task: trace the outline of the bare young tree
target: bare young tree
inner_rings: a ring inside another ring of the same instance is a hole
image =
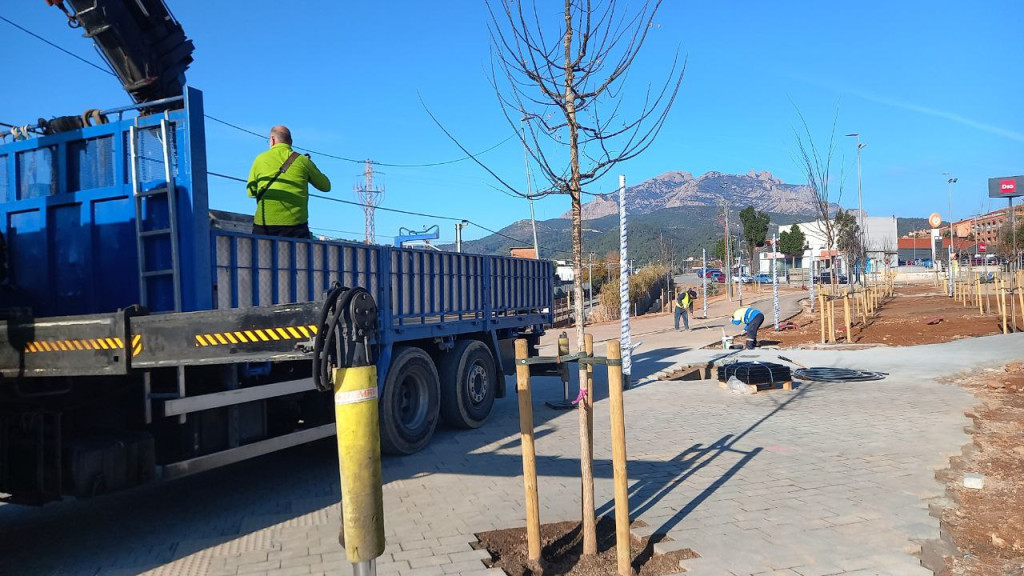
[[[822,232],[825,237],[830,267],[831,281],[834,286],[837,281],[835,270],[835,256],[839,229],[833,218],[832,206],[840,201],[843,189],[842,168],[840,172],[838,191],[833,200],[831,187],[832,181],[832,164],[837,146],[836,137],[837,113],[833,120],[832,128],[827,147],[823,150],[819,149],[812,137],[810,127],[801,112],[797,109],[803,131],[794,129],[794,135],[797,143],[799,155],[798,162],[806,174],[808,186],[812,191],[815,210],[822,227]]]
[[[511,0],[491,0],[487,2],[491,18],[489,26],[492,42],[492,83],[505,116],[549,186],[534,196],[565,194],[571,198],[573,264],[575,272],[576,331],[577,349],[584,349],[581,196],[585,187],[608,174],[617,164],[638,156],[651,145],[663,126],[679,88],[685,67],[679,65],[677,53],[665,81],[658,87],[649,84],[645,90],[627,92],[624,85],[648,35],[659,27],[654,20],[662,0],[626,3],[615,0],[566,0],[556,14],[552,3]],[[592,408],[585,399],[580,405],[584,506],[584,554],[596,554],[594,515],[591,441],[583,419],[589,419]],[[580,379],[585,383],[586,367],[580,364]],[[632,109],[627,118],[624,109]]]

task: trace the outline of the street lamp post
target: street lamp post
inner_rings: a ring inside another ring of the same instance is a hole
[[[860,247],[862,254],[860,255],[861,263],[861,268],[864,269],[866,257],[865,230],[864,213],[862,199],[861,154],[861,150],[868,145],[860,142],[859,133],[849,133],[844,136],[857,138],[857,179],[858,201],[859,218],[860,240]],[[858,275],[862,284],[865,282],[858,270]]]
[[[525,115],[521,120],[522,139],[524,151],[526,169],[527,189],[527,198],[529,202],[534,248],[535,259],[540,260],[539,246],[536,225],[534,206],[534,200],[532,192],[531,179],[529,160],[529,153],[526,140],[525,122],[529,119]]]
[[[461,254],[462,250],[462,229],[468,226],[469,222],[467,220],[463,220],[460,222],[455,224],[456,244],[456,252]]]
[[[948,296],[953,297],[953,272],[952,263],[954,238],[953,221],[952,184],[957,182],[958,178],[953,177],[947,179],[947,187],[949,202],[950,236],[950,243],[948,253]],[[949,176],[949,173],[942,174]]]

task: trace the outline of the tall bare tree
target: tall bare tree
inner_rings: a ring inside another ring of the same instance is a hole
[[[556,15],[552,3],[511,0],[488,0],[492,46],[492,83],[505,116],[550,186],[536,195],[566,194],[571,198],[573,263],[575,272],[576,336],[578,350],[584,349],[581,196],[585,187],[609,173],[618,163],[634,158],[651,145],[663,126],[679,88],[685,67],[679,65],[677,52],[664,82],[637,92],[626,92],[626,80],[649,34],[659,27],[654,20],[662,0],[626,3],[613,0],[566,0]],[[592,443],[588,433],[591,407],[585,398],[580,404],[584,518],[584,554],[596,554],[592,468]],[[585,382],[586,368],[580,364],[580,382]],[[636,109],[626,118],[625,108]]]
[[[822,232],[825,237],[832,284],[836,284],[837,278],[835,272],[835,252],[837,248],[838,227],[833,219],[832,206],[840,201],[843,189],[843,180],[841,167],[837,193],[833,199],[832,176],[832,163],[837,149],[836,132],[838,112],[834,118],[827,146],[823,151],[816,145],[809,126],[801,112],[797,110],[803,131],[794,129],[794,135],[797,143],[799,154],[798,162],[805,173],[808,185],[812,192],[815,210],[822,227]]]

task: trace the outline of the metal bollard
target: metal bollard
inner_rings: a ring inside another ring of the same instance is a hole
[[[385,547],[378,401],[376,367],[374,365],[334,369],[334,393],[338,450],[341,481],[343,524],[341,542],[345,547],[348,560],[352,563],[355,576],[372,576],[376,574],[375,559],[383,553]]]
[[[371,294],[362,288],[346,288],[335,282],[325,298],[313,348],[313,380],[321,392],[333,391],[342,500],[342,524],[339,539],[356,576],[376,576],[375,559],[383,554],[385,548],[377,373],[370,344],[377,334],[377,307]]]
[[[561,410],[569,410],[577,408],[570,399],[570,394],[569,390],[570,382],[569,364],[563,362],[558,364],[558,373],[563,385],[563,400],[560,402],[546,402],[545,404],[552,409]],[[569,338],[564,330],[559,336],[557,346],[559,356],[567,356],[570,350],[569,345]],[[581,383],[582,387],[586,383]]]

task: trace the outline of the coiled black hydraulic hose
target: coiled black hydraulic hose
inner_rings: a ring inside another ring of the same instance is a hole
[[[335,281],[326,295],[320,315],[313,347],[313,380],[319,391],[333,390],[332,367],[353,367],[370,365],[373,361],[370,347],[377,330],[377,307],[372,297],[365,289],[358,287],[350,289]]]
[[[868,371],[853,369],[829,367],[811,367],[798,369],[793,372],[794,379],[807,380],[821,382],[856,382],[881,380],[885,378],[888,374],[884,372]]]

